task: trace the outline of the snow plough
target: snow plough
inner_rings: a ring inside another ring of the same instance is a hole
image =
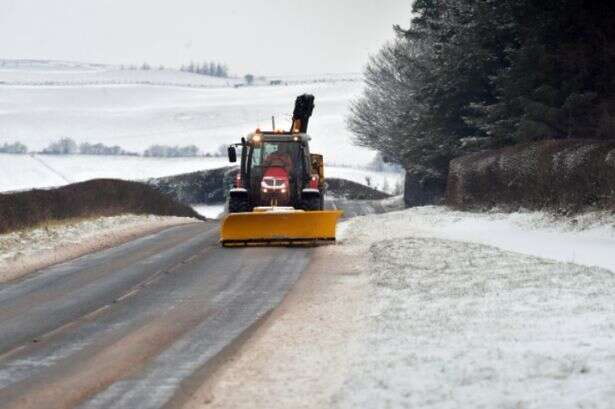
[[[314,106],[314,95],[303,94],[296,99],[290,131],[279,130],[265,131],[257,129],[228,148],[229,162],[238,161],[237,149],[240,149],[239,170],[227,195],[227,215],[223,220],[221,228],[221,242],[223,246],[243,246],[253,244],[312,244],[335,241],[336,223],[343,212],[335,210],[324,210],[325,184],[323,156],[309,152],[310,137],[306,131]]]

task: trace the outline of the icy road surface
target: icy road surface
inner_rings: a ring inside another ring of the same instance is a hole
[[[158,408],[179,400],[208,373],[213,360],[275,307],[308,264],[312,250],[304,248],[253,248],[227,249],[219,247],[218,223],[189,223],[138,239],[117,247],[92,254],[36,272],[21,279],[0,285],[0,407],[7,408]]]

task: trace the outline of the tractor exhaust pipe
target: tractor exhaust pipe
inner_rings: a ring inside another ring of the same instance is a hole
[[[291,133],[306,133],[308,128],[308,124],[314,108],[314,96],[309,94],[304,94],[297,97],[295,102],[295,106],[293,114]]]

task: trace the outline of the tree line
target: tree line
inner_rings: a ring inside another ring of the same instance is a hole
[[[75,155],[79,154],[84,155],[127,156],[159,157],[166,158],[189,157],[218,157],[227,155],[227,144],[222,145],[214,152],[203,152],[195,145],[175,146],[165,145],[152,145],[145,150],[142,154],[135,152],[127,151],[116,145],[110,146],[100,143],[91,144],[87,142],[79,144],[71,138],[62,138],[51,143],[38,153],[53,155]],[[0,146],[0,153],[17,154],[26,154],[31,152],[27,146],[19,142],[13,143],[5,143]]]
[[[365,71],[366,88],[363,95],[353,103],[348,123],[357,144],[381,151],[385,159],[439,178],[446,178],[449,160],[468,152],[545,139],[582,138],[602,139],[615,138],[615,9],[615,3],[583,0],[416,0],[413,5],[409,28],[395,27],[393,40],[370,59]]]
[[[206,62],[199,64],[194,62],[190,62],[189,64],[181,66],[180,70],[184,72],[188,72],[203,75],[205,75],[223,78],[228,78],[228,69],[227,65],[216,62]]]
[[[228,78],[229,74],[228,65],[217,62],[205,62],[201,64],[193,62],[180,66],[180,71],[185,72],[195,73],[195,74],[211,76],[223,78]],[[120,70],[129,70],[133,71],[135,70],[148,71],[156,69],[161,71],[166,69],[164,65],[160,65],[155,68],[147,62],[145,62],[139,66],[135,65],[120,65]]]

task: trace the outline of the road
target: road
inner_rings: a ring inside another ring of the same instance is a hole
[[[199,385],[220,359],[257,325],[282,299],[308,265],[314,250],[310,248],[250,248],[226,249],[218,246],[219,226],[213,222],[183,225],[37,272],[20,280],[0,285],[0,408],[146,408],[177,407]]]
[[[203,381],[225,354],[230,351],[277,306],[311,261],[315,249],[277,247],[224,249],[219,244],[219,223],[207,222],[173,227],[114,248],[92,254],[36,272],[22,279],[0,285],[0,408],[145,408],[178,407]],[[337,200],[328,201],[328,207],[343,209],[346,217],[386,211],[380,202]]]

